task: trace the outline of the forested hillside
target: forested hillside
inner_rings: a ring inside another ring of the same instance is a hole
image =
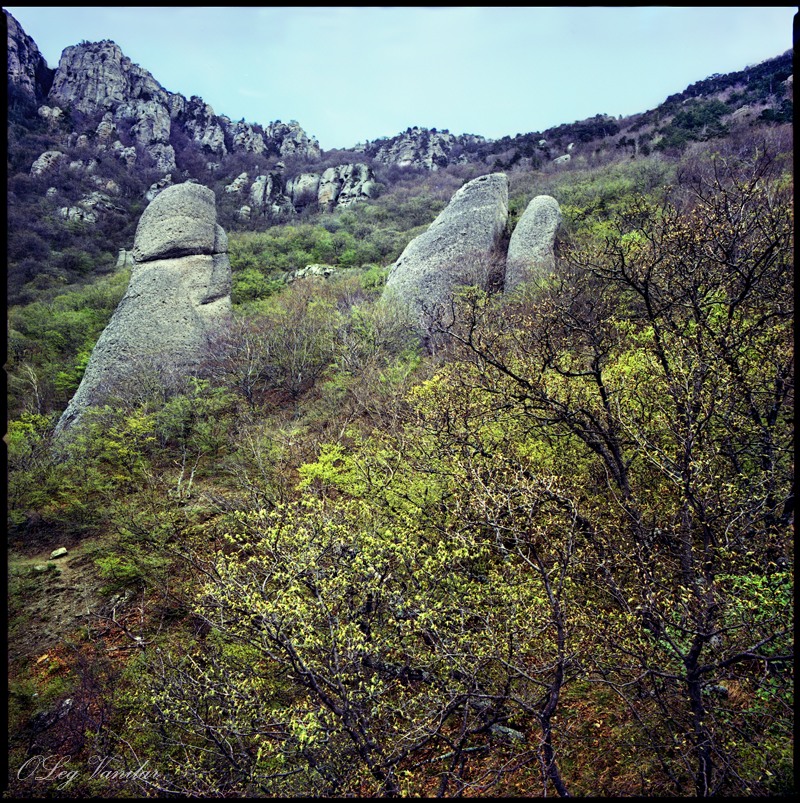
[[[130,267],[117,253],[129,249],[150,188],[163,177],[138,146],[137,169],[70,136],[71,119],[51,124],[37,110],[42,100],[10,85],[8,435],[10,795],[30,797],[241,796],[767,796],[793,792],[793,193],[790,54],[738,74],[711,77],[633,119],[598,118],[496,142],[435,132],[443,149],[425,166],[382,162],[424,132],[314,157],[228,151],[212,169],[190,142],[173,137],[178,172],[214,189],[233,267],[233,322],[214,334],[199,370],[165,385],[156,368],[89,413],[72,438],[55,439],[52,432],[129,281]],[[508,235],[533,196],[550,195],[563,212],[553,273],[507,294],[464,286],[425,334],[381,295],[389,268],[467,180],[502,169],[510,180]],[[296,205],[288,179],[364,162],[378,188],[345,206]],[[244,218],[234,180],[278,173],[294,209]],[[114,202],[90,218],[58,214],[98,189],[98,176]],[[31,176],[34,161],[57,144],[67,157],[50,171]],[[96,159],[92,172],[67,165]]]

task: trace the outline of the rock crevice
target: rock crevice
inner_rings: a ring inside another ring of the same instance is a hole
[[[508,180],[503,172],[478,177],[464,184],[452,197],[448,205],[422,234],[412,240],[391,268],[387,279],[385,296],[405,305],[424,331],[439,312],[448,305],[459,287],[473,284],[485,289],[512,290],[527,281],[547,275],[554,269],[554,243],[561,216],[558,202],[550,196],[537,196],[530,203],[510,237],[507,232],[508,210]]]
[[[412,240],[390,270],[385,291],[405,304],[417,319],[436,314],[436,308],[447,303],[458,286],[474,284],[486,287],[497,268],[498,247],[502,240],[508,218],[508,180],[504,172],[474,178],[455,192],[447,206],[424,233]]]

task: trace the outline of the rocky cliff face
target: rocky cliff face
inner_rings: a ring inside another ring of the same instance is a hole
[[[273,220],[293,215],[295,211],[290,198],[284,193],[284,181],[282,171],[276,170],[264,175],[257,176],[250,188],[248,205],[256,213]]]
[[[178,133],[183,135],[203,153],[218,157],[228,153],[245,152],[295,156],[313,160],[320,157],[319,145],[295,120],[287,124],[277,121],[264,128],[242,122],[234,124],[228,118],[214,114],[212,107],[198,97],[186,98],[163,88],[149,72],[131,61],[114,42],[107,40],[70,46],[65,49],[55,70],[49,69],[35,43],[12,16],[6,12],[8,27],[8,82],[44,106],[41,116],[55,123],[66,108],[84,118],[84,129],[75,133],[93,133],[101,118],[105,124],[104,144],[111,147],[120,133],[152,156],[158,169],[165,173],[176,170],[173,141]]]
[[[287,124],[277,121],[268,125],[264,130],[263,136],[265,143],[276,143],[279,155],[283,157],[292,156],[301,156],[311,160],[319,159],[320,155],[320,149],[318,141],[314,138],[307,135],[297,121],[292,120]]]
[[[373,197],[376,193],[376,185],[372,171],[365,163],[341,165],[327,169],[320,177],[317,199],[321,209],[331,212],[334,208],[347,206],[353,203]]]
[[[218,157],[239,150],[256,153],[271,151],[284,155],[300,155],[311,159],[319,157],[319,145],[293,120],[289,125],[277,122],[262,130],[243,122],[234,124],[226,117],[216,115],[212,107],[196,96],[189,99],[164,89],[151,74],[127,58],[113,41],[94,42],[67,47],[61,57],[47,100],[50,106],[73,109],[87,116],[96,116],[99,112],[112,111],[115,127],[125,129],[135,142],[153,156],[159,168],[166,172],[175,169],[175,155],[171,141],[175,127],[204,153]]]
[[[108,39],[94,43],[85,43],[65,48],[57,67],[49,97],[50,103],[76,110],[84,114],[92,114],[98,110],[116,109],[122,104],[130,103],[133,110],[140,104],[152,102],[165,108],[169,120],[169,95],[153,77],[150,73],[135,64],[123,54],[119,46]]]
[[[132,254],[134,265],[128,289],[94,348],[81,384],[58,423],[55,434],[64,433],[78,424],[86,410],[120,395],[130,394],[146,378],[167,387],[176,377],[184,377],[196,369],[202,357],[209,335],[228,320],[231,310],[230,292],[231,274],[225,231],[217,224],[214,192],[194,182],[165,187],[144,211],[138,225]]]
[[[110,154],[143,185],[140,196],[151,202],[164,187],[193,178],[205,183],[225,176],[230,164],[240,177],[225,189],[242,196],[237,218],[273,222],[289,219],[310,204],[327,211],[374,195],[376,187],[371,169],[365,165],[344,165],[314,174],[302,174],[294,180],[276,160],[291,159],[295,165],[317,161],[321,155],[318,141],[306,133],[297,121],[276,121],[264,126],[243,121],[233,122],[197,96],[188,98],[165,89],[149,72],[131,61],[113,41],[86,42],[64,49],[56,70],[49,70],[33,40],[28,36],[7,11],[9,85],[38,105],[37,116],[46,123],[51,141],[26,169],[35,178],[51,174],[64,181],[64,166],[68,165],[85,198],[54,211],[62,218],[101,227],[108,204],[85,203],[87,178],[101,163],[99,180],[119,172],[104,159]],[[78,197],[71,186],[65,195]]]
[[[434,171],[449,165],[469,161],[467,150],[486,142],[483,137],[468,135],[455,136],[446,131],[439,132],[434,129],[414,127],[392,138],[370,142],[356,146],[356,150],[363,152],[383,164],[426,169]]]
[[[247,190],[249,178],[247,173],[242,173],[224,189],[226,193],[241,195],[248,202],[239,209],[240,218],[250,218],[256,213],[272,219],[284,219],[302,211],[311,204],[323,211],[330,211],[375,197],[377,193],[377,185],[372,169],[364,163],[344,164],[329,168],[322,173],[302,173],[287,180],[284,174],[283,164],[278,163],[279,169],[256,177]]]
[[[26,34],[14,17],[5,11],[7,25],[8,71],[8,82],[19,89],[38,103],[42,103],[49,91],[53,81],[54,70],[49,69],[34,40]]]
[[[468,182],[455,193],[447,206],[424,233],[412,240],[390,270],[386,285],[386,295],[404,304],[425,328],[427,316],[436,314],[437,308],[447,304],[458,286],[477,284],[485,287],[498,269],[502,270],[500,248],[508,217],[508,181],[505,174],[499,173],[479,177]]]

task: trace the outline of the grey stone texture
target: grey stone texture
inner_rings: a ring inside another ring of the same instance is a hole
[[[210,254],[214,253],[216,218],[215,197],[213,191],[197,183],[185,183],[166,187],[151,201],[141,216],[134,239],[133,256],[138,264],[152,260],[194,254]]]
[[[262,134],[248,123],[232,123],[229,118],[216,114],[210,105],[197,96],[186,98],[163,88],[148,71],[131,61],[113,41],[87,42],[65,48],[56,71],[48,71],[35,45],[15,22],[9,22],[9,76],[31,94],[36,93],[52,107],[70,108],[89,115],[105,109],[103,137],[98,137],[97,144],[102,149],[110,139],[112,128],[126,131],[135,141],[136,145],[151,155],[163,173],[176,170],[175,153],[169,139],[176,126],[206,154],[220,157],[228,153],[226,133],[233,151],[262,153],[271,148],[277,149],[282,156],[298,156],[309,159],[318,159],[321,153],[316,139],[308,135],[295,120],[287,124],[276,121],[265,128]]]
[[[48,150],[40,155],[33,163],[30,171],[32,176],[40,176],[51,170],[60,162],[67,157],[65,154],[59,151],[53,150]]]
[[[175,377],[185,377],[198,367],[206,347],[208,336],[229,320],[231,311],[230,291],[231,275],[225,231],[217,224],[213,191],[194,183],[185,183],[166,188],[147,207],[137,227],[133,251],[135,261],[127,291],[95,346],[80,385],[55,428],[58,435],[74,427],[88,408],[103,403],[114,396],[134,393],[138,374],[149,372],[149,378],[167,387]]]
[[[358,145],[352,150],[365,152],[379,162],[400,167],[411,167],[435,171],[450,164],[470,161],[465,149],[478,147],[487,141],[483,137],[467,134],[455,136],[448,132],[431,130],[415,126],[391,138]]]
[[[458,286],[473,284],[485,285],[496,263],[508,217],[508,180],[503,172],[479,177],[468,182],[455,193],[447,206],[424,233],[412,240],[390,270],[386,285],[386,293],[408,307],[410,312],[422,323],[425,316],[436,307],[447,304]]]
[[[4,10],[7,26],[7,72],[8,82],[17,86],[37,102],[42,102],[46,96],[52,81],[54,71],[49,69],[45,60],[33,39],[25,33],[17,21],[9,12]]]
[[[526,281],[543,279],[555,268],[554,246],[556,234],[562,219],[559,203],[552,197],[547,195],[533,197],[518,222],[510,238],[506,264],[504,291],[510,292]]]
[[[370,198],[374,196],[376,187],[372,170],[363,162],[353,164],[345,164],[329,168],[322,173],[319,184],[318,193],[318,203],[321,210],[330,211],[338,207],[344,207],[356,202]]]

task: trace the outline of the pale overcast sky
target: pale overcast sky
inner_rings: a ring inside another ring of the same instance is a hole
[[[626,115],[651,109],[672,94],[715,73],[732,72],[779,55],[792,47],[792,21],[797,7],[315,7],[33,7],[5,6],[35,41],[50,67],[56,67],[63,49],[82,40],[113,39],[130,59],[150,72],[165,89],[187,96],[199,95],[219,114],[258,123],[294,119],[326,149],[343,148],[420,125],[493,138],[535,131],[599,114]]]

